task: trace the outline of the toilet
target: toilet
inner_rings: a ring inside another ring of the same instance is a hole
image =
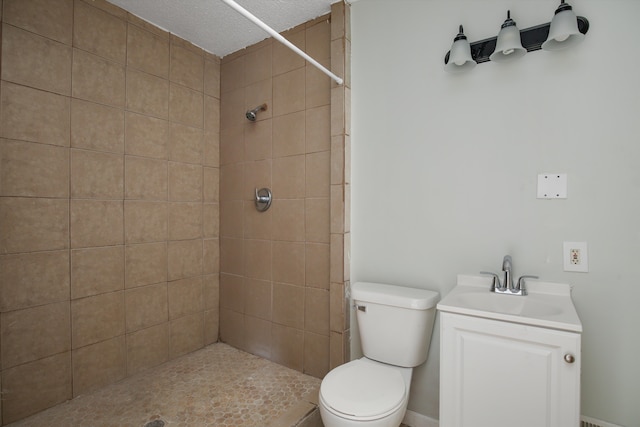
[[[322,381],[319,394],[320,414],[325,427],[399,427],[404,417],[408,402],[413,368],[425,362],[429,348],[439,294],[428,290],[368,282],[358,282],[351,285],[351,296],[354,304],[364,357],[339,366],[328,373]]]

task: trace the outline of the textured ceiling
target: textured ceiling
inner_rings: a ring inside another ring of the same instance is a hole
[[[256,43],[268,37],[268,34],[220,0],[107,0],[133,14],[202,48],[209,52],[221,57]],[[330,5],[341,0],[235,0],[239,4],[272,28],[280,32],[330,12]]]

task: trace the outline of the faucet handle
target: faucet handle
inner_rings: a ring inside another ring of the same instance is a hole
[[[534,279],[538,279],[540,277],[533,275],[522,275],[524,276],[520,276],[517,282],[517,286],[516,290],[525,290],[525,279],[530,278]]]
[[[500,283],[500,279],[498,275],[498,274],[491,272],[481,271],[480,274],[489,275],[493,276],[493,281],[491,290],[492,292],[496,289],[502,289],[502,287]]]

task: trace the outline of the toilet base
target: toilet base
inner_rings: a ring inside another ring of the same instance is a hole
[[[386,417],[375,420],[359,421],[341,417],[328,410],[323,404],[320,404],[320,416],[325,427],[397,427],[402,424],[402,420],[407,409],[406,405],[401,407],[395,412],[386,416]]]
[[[396,409],[385,414],[381,414],[380,418],[370,417],[364,417],[358,418],[354,416],[350,416],[330,408],[323,397],[322,392],[322,386],[319,395],[319,404],[320,414],[325,427],[399,427],[405,415],[409,398],[409,394],[413,368],[408,368],[388,365],[383,363],[371,360],[366,357],[362,357],[359,361],[363,361],[369,363],[384,365],[400,372],[404,382],[405,391],[405,395],[403,400]],[[347,364],[359,363],[356,361],[351,361]]]
[[[394,412],[386,416],[386,417],[373,420],[355,420],[342,417],[329,410],[325,405],[322,399],[322,396],[320,396],[319,408],[324,427],[397,427],[401,424],[405,414],[408,400]]]

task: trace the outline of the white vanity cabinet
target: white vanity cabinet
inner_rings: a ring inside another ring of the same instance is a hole
[[[552,327],[527,324],[528,320],[512,313],[503,317],[478,310],[455,309],[455,303],[447,304],[446,297],[440,310],[440,427],[578,427],[580,415],[580,370],[581,326],[563,329],[560,322]],[[530,298],[514,296],[495,296],[510,305],[519,302],[511,298]],[[460,298],[464,303],[470,299]]]
[[[580,334],[449,313],[441,313],[441,361],[440,396],[441,402],[440,427],[575,427],[579,426],[580,348]]]

